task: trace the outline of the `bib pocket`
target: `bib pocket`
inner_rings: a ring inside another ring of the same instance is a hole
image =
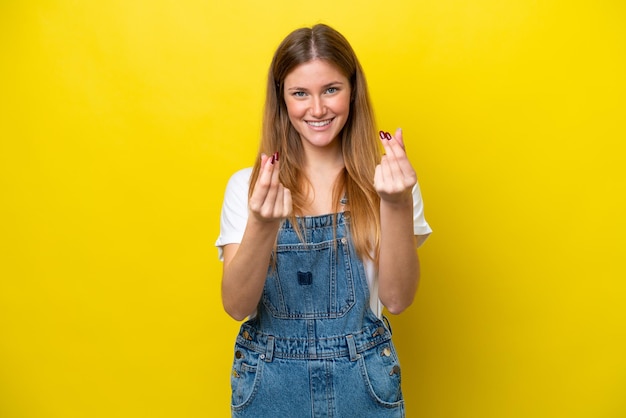
[[[355,304],[355,294],[353,273],[349,253],[349,244],[346,237],[314,244],[296,244],[278,245],[275,254],[275,265],[269,268],[262,298],[263,303],[273,317],[284,319],[318,319],[337,318],[342,316]]]

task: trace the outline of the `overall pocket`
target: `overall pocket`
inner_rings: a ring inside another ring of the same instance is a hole
[[[359,360],[364,381],[368,391],[376,403],[388,407],[395,406],[403,402],[401,387],[401,371],[397,355],[391,341],[389,341],[364,352]]]
[[[259,358],[259,354],[249,349],[238,344],[235,344],[235,348],[232,372],[231,375],[231,388],[232,392],[231,401],[231,405],[234,410],[240,410],[246,407],[253,399],[257,391],[262,371],[263,363]]]

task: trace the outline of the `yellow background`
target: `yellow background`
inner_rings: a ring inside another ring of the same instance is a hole
[[[626,129],[626,7],[623,1],[440,0],[291,2],[168,0],[133,1],[5,0],[0,3],[0,414],[1,418],[228,417],[231,349],[238,324],[223,313],[219,297],[220,265],[213,243],[218,234],[220,205],[226,180],[237,169],[251,165],[256,154],[266,69],[278,42],[294,28],[324,21],[344,33],[356,49],[368,76],[380,127],[389,131],[401,125],[422,187],[428,219],[435,232],[421,251],[424,277],[415,304],[403,315],[391,318],[401,359],[408,416],[436,418],[569,417],[626,417],[625,151]]]

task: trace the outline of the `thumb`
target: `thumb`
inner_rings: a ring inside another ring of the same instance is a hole
[[[404,147],[403,132],[401,127],[400,129],[400,127],[396,129],[394,137],[400,144],[404,149]]]

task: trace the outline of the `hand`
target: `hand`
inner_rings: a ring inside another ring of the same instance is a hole
[[[381,131],[381,140],[385,151],[380,164],[375,168],[374,187],[382,201],[390,203],[403,203],[412,201],[412,188],[417,182],[417,176],[415,171],[409,161],[406,154],[401,129],[397,129],[393,137],[388,133]]]
[[[280,183],[279,176],[279,169],[278,152],[272,156],[268,156],[262,153],[261,160],[261,168],[251,196],[249,200],[249,209],[252,216],[259,221],[264,222],[271,222],[284,219],[292,213],[292,205],[291,192]]]

